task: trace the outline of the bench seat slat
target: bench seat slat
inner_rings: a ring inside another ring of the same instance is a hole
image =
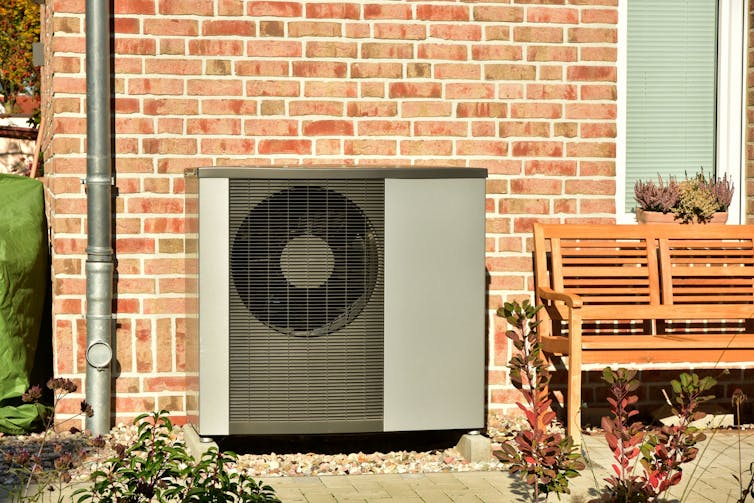
[[[737,251],[749,249],[750,251],[753,247],[752,240],[748,238],[708,240],[702,239],[681,239],[671,236],[669,236],[669,243],[672,249],[677,249],[681,252],[689,252],[694,253],[695,250],[726,250]]]
[[[709,291],[736,290],[741,291],[752,290],[754,287],[754,277],[734,277],[719,275],[717,276],[706,276],[673,278],[674,283],[673,288],[674,293],[683,291],[694,288],[698,288],[705,289]]]
[[[584,350],[597,349],[613,349],[617,347],[625,350],[634,349],[674,349],[701,348],[709,349],[720,348],[754,348],[754,334],[716,334],[694,333],[679,333],[668,335],[627,335],[584,336],[582,340],[582,346]]]
[[[698,302],[679,305],[652,305],[648,304],[614,305],[584,305],[581,309],[581,317],[585,320],[607,320],[622,316],[622,319],[693,319],[702,317],[710,320],[733,319],[746,319],[754,316],[754,306],[750,304],[711,304],[702,302]]]
[[[590,265],[609,264],[607,265],[618,266],[622,265],[635,267],[642,266],[646,266],[646,257],[629,257],[631,258],[618,257],[614,254],[611,256],[606,256],[603,258],[580,256],[562,256],[563,265],[569,267],[586,264]]]
[[[673,278],[679,278],[682,282],[684,277],[710,277],[714,278],[727,277],[736,278],[734,277],[749,278],[754,278],[754,268],[732,267],[692,267],[676,266],[672,268],[670,273]],[[718,284],[725,284],[725,283],[718,280]]]
[[[646,285],[642,288],[631,286],[630,285],[617,283],[612,285],[581,286],[578,290],[578,293],[584,301],[586,297],[590,295],[623,298],[635,295],[648,295],[648,291]]]
[[[600,267],[585,267],[572,267],[564,268],[563,275],[564,278],[569,277],[636,277],[647,278],[647,273],[646,268],[636,267],[610,267],[606,266]]]
[[[754,293],[754,288],[750,285],[743,285],[739,283],[733,286],[717,287],[709,283],[689,282],[680,287],[676,287],[675,290],[676,295],[683,294],[701,293],[710,294],[742,294],[742,295]]]
[[[616,247],[623,248],[641,248],[642,244],[642,239],[621,238],[605,238],[605,236],[576,238],[560,236],[559,240],[563,248],[612,248]]]
[[[564,257],[614,257],[637,258],[645,258],[646,254],[645,250],[641,248],[632,248],[628,249],[614,245],[609,247],[587,248],[576,247],[572,248],[561,247],[561,252]]]
[[[728,247],[743,246],[743,244],[748,243],[751,250],[752,246],[752,236],[747,237],[746,235],[729,236],[720,235],[720,238],[705,239],[704,237],[700,237],[689,239],[686,238],[672,237],[674,245],[675,246],[686,248],[702,247],[707,248],[721,248]],[[714,234],[720,234],[716,230]]]
[[[657,311],[664,306],[639,303],[632,304],[612,305],[599,305],[587,304],[582,307],[581,312],[582,319],[587,320],[606,320],[619,318],[620,319],[630,319],[635,316],[635,319],[651,319],[657,317]]]
[[[614,365],[634,365],[645,364],[664,365],[678,363],[687,363],[691,366],[698,362],[733,363],[745,361],[754,361],[754,349],[750,348],[742,349],[723,350],[718,348],[713,349],[701,348],[703,349],[687,348],[682,351],[677,348],[663,349],[652,348],[654,349],[640,349],[627,351],[620,349],[590,350],[583,352],[582,363],[587,364]],[[572,431],[570,435],[578,435],[578,431]],[[578,428],[577,424],[574,428]]]
[[[729,362],[742,361],[754,361],[754,342],[751,335],[736,337],[732,343],[729,336],[719,340],[700,340],[702,335],[677,337],[633,335],[629,336],[584,336],[582,362],[587,364],[596,363],[607,365],[617,363],[672,363],[705,361],[706,358],[714,357],[714,361]],[[550,337],[542,342],[546,352],[558,355],[568,355],[568,339],[564,337]],[[619,337],[622,345],[616,348]],[[623,342],[627,339],[633,341]]]
[[[609,278],[569,278],[566,283],[565,289],[580,292],[584,289],[590,288],[613,287],[619,288],[625,291],[631,290],[647,292],[650,284],[646,281],[638,281],[630,277],[628,278],[611,279]]]
[[[597,296],[581,295],[582,300],[587,303],[592,304],[601,302],[601,303],[617,305],[620,304],[642,304],[644,303],[649,304],[650,300],[649,296],[646,292],[642,294],[632,295],[601,295]]]
[[[678,293],[674,299],[674,305],[678,306],[685,304],[697,304],[710,300],[715,302],[738,303],[742,303],[746,300],[740,295],[733,296],[731,295],[724,295],[718,294],[714,295],[710,294],[702,295],[678,295]],[[749,314],[754,316],[754,306],[748,305],[751,310]],[[754,301],[754,295],[748,297],[749,302]],[[716,310],[712,309],[712,314],[717,314]],[[704,311],[700,311],[702,314]]]
[[[669,257],[669,262],[673,268],[682,266],[695,267],[722,267],[739,268],[750,268],[754,267],[754,261],[744,257],[738,258],[727,256],[718,256],[714,257],[708,256],[700,256],[694,257],[673,255]]]
[[[598,278],[570,277],[566,278],[569,284],[576,286],[581,285],[595,286],[604,285],[614,285],[637,286],[641,285],[645,288],[649,283],[648,279],[641,278],[641,282],[636,277],[614,278],[604,277],[606,278]]]

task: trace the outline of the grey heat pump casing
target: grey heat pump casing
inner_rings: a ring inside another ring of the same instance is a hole
[[[470,429],[483,428],[485,421],[485,170],[472,168],[212,168],[193,170],[198,190],[198,433],[203,436],[238,434],[295,434]]]

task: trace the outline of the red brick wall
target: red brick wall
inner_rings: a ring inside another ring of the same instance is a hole
[[[489,396],[491,411],[505,413],[514,399],[505,368],[510,353],[501,322],[492,314],[504,299],[530,297],[531,273],[528,236],[534,219],[613,221],[615,208],[616,62],[618,0],[347,1],[343,2],[222,0],[116,0],[115,5],[115,109],[117,361],[114,410],[118,421],[155,407],[168,408],[181,417],[185,408],[184,326],[186,280],[183,262],[183,170],[194,166],[270,164],[441,165],[486,167],[489,171],[487,206],[487,264],[491,280],[489,295]],[[50,128],[44,146],[52,228],[55,368],[58,375],[84,379],[85,320],[85,195],[80,182],[86,171],[84,0],[47,0],[44,36],[49,54],[44,72],[45,120]]]

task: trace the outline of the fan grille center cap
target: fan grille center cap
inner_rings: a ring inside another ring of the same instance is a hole
[[[329,245],[322,238],[309,234],[292,238],[281,252],[280,265],[283,274],[288,281],[296,287],[309,289],[320,287],[328,281],[334,269],[334,255]]]

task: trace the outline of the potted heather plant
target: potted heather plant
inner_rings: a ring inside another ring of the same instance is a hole
[[[637,204],[636,214],[638,223],[666,223],[670,222],[689,223],[726,223],[728,210],[733,196],[734,188],[733,184],[725,174],[722,178],[713,177],[707,178],[702,170],[695,176],[686,178],[680,182],[671,176],[667,182],[658,176],[658,182],[638,180],[634,187],[634,193]]]

